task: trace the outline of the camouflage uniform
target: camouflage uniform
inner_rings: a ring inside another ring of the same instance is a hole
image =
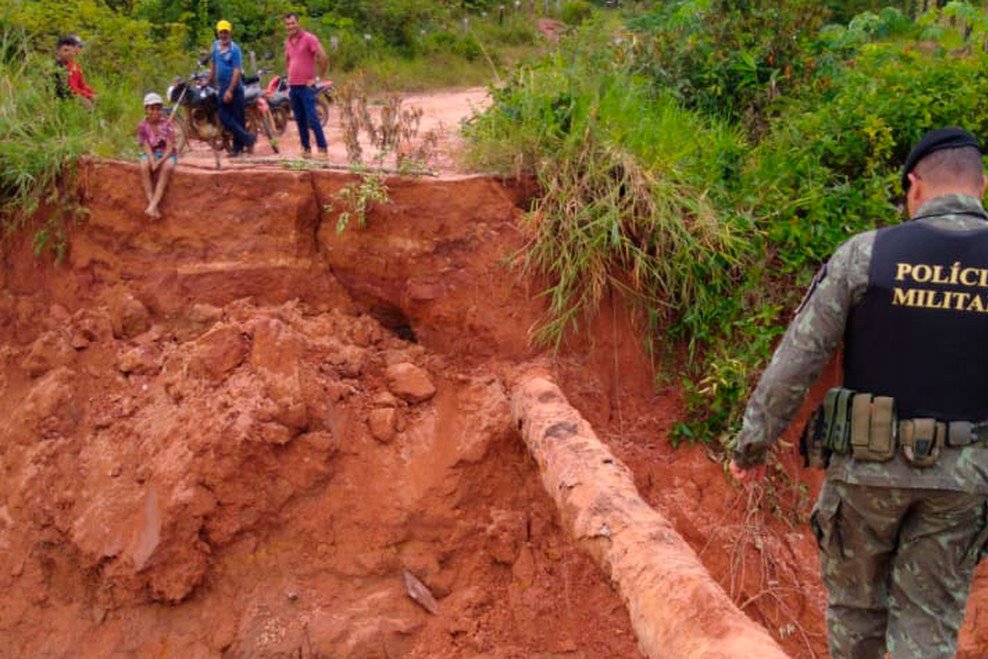
[[[988,537],[988,447],[944,448],[935,466],[917,469],[898,452],[889,462],[861,462],[847,455],[833,455],[811,521],[820,545],[821,572],[829,593],[827,615],[831,656],[882,658],[887,648],[892,657],[953,657],[974,569]],[[867,287],[875,230],[857,235],[840,246],[819,273],[749,401],[733,458],[740,468],[763,463],[767,449],[785,429],[842,338],[850,309],[861,300]],[[960,193],[936,197],[919,208],[917,221],[945,230],[983,229],[988,216],[977,199]]]

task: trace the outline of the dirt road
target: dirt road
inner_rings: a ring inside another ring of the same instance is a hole
[[[417,135],[413,140],[413,145],[433,130],[438,135],[438,144],[429,163],[430,169],[445,176],[463,173],[457,155],[462,145],[460,131],[462,124],[476,112],[487,108],[491,99],[485,87],[466,88],[402,95],[402,109],[420,108],[423,112]],[[262,136],[255,148],[254,159],[276,158],[290,160],[300,158],[301,148],[295,123],[291,120],[283,135],[276,139],[279,153],[275,153],[269,141]],[[338,107],[334,106],[324,130],[329,144],[329,163],[343,166],[348,164]],[[193,142],[189,151],[182,156],[181,165],[199,168],[215,168],[214,154],[205,143]],[[375,164],[376,149],[370,144],[366,134],[361,132],[360,139],[364,164]],[[224,155],[221,159],[221,168],[232,168],[270,166],[270,164],[230,159]],[[373,121],[379,121],[384,97],[370,100],[369,109]],[[383,166],[394,166],[394,157],[384,159]]]

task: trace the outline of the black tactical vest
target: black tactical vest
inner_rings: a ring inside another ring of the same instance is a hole
[[[895,398],[899,418],[931,417],[947,421],[959,420],[976,421],[988,419],[988,228],[965,231],[947,231],[914,221],[877,231],[875,240],[867,289],[860,303],[851,309],[846,329],[844,363],[846,388]]]

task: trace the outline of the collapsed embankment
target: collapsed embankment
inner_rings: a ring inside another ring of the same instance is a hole
[[[509,392],[525,362],[552,376],[631,473],[644,498],[672,521],[723,587],[794,656],[823,655],[822,602],[812,541],[803,529],[789,529],[771,513],[753,517],[702,448],[671,450],[666,440],[678,412],[675,390],[656,392],[633,325],[620,305],[610,302],[579,340],[551,359],[532,350],[527,332],[543,311],[536,288],[504,263],[525,241],[517,226],[528,192],[523,186],[482,178],[436,181],[389,180],[391,203],[374,209],[366,228],[336,233],[334,195],[353,177],[303,171],[178,172],[159,221],[144,218],[137,169],[125,163],[89,162],[80,173],[86,219],[69,231],[69,252],[61,265],[33,258],[27,233],[9,243],[0,282],[0,474],[0,656],[477,656],[628,657],[638,652],[628,612],[598,568],[569,538],[510,417]],[[793,487],[768,504],[791,507],[807,495],[800,471],[789,468]],[[965,635],[966,653],[987,645],[969,625],[986,607],[976,593]]]

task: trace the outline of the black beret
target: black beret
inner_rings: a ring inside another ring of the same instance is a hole
[[[939,150],[966,147],[973,147],[981,151],[981,148],[976,138],[970,133],[960,128],[954,127],[946,127],[927,132],[913,148],[906,159],[903,170],[901,182],[903,191],[908,192],[910,185],[908,175],[923,158]]]

